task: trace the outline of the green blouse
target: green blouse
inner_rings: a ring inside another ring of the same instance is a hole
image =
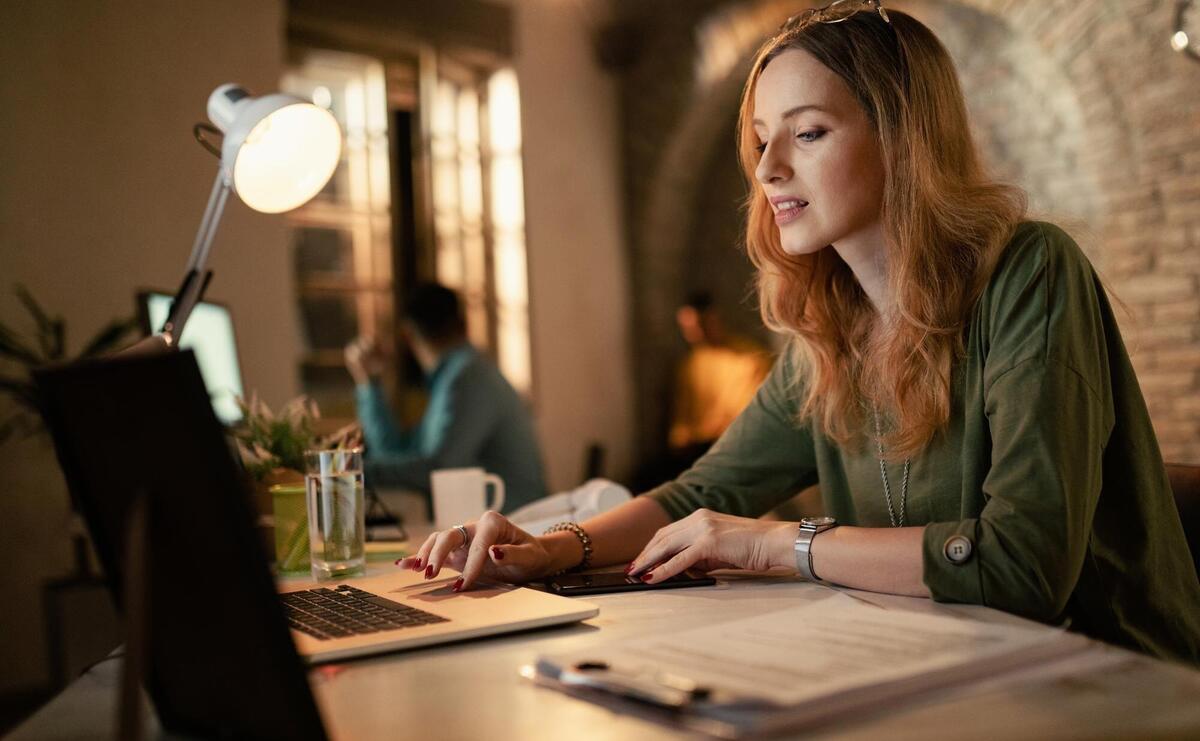
[[[968,322],[965,358],[955,367],[950,423],[911,464],[905,524],[924,525],[923,579],[935,600],[985,605],[1046,622],[1068,622],[1073,630],[1163,657],[1200,664],[1200,589],[1146,407],[1107,298],[1088,260],[1069,236],[1052,224],[1020,224]],[[700,508],[749,517],[757,517],[817,481],[827,512],[846,525],[890,527],[875,446],[848,451],[798,419],[798,391],[788,383],[795,371],[787,357],[779,361],[748,407],[705,456],[679,478],[648,493],[676,520]],[[944,553],[948,538],[963,535],[972,543],[967,559],[954,561]],[[898,506],[904,466],[888,465],[894,505]]]

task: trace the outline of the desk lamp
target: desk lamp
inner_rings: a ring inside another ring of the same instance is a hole
[[[255,98],[236,84],[223,84],[210,95],[206,109],[212,124],[198,123],[192,131],[197,140],[221,161],[187,266],[187,271],[161,331],[122,352],[132,355],[176,350],[192,308],[201,300],[212,274],[206,267],[208,256],[230,190],[252,209],[266,213],[277,213],[297,208],[315,196],[330,179],[340,159],[342,134],[332,113],[298,97],[276,93]],[[147,497],[143,494],[134,498],[126,540],[125,613],[128,638],[118,701],[117,738],[137,740],[143,738],[141,680],[145,672],[148,597],[145,590],[149,555]],[[205,135],[224,135],[219,149]]]
[[[160,332],[120,352],[126,355],[152,354],[178,349],[187,319],[203,296],[213,273],[205,267],[230,190],[253,210],[276,214],[305,204],[328,183],[342,156],[342,132],[331,112],[295,96],[277,93],[255,98],[238,85],[223,84],[209,95],[209,124],[198,124],[191,129],[194,138],[221,161],[187,264],[187,272]],[[148,648],[149,606],[145,588],[149,554],[148,533],[149,526],[148,497],[144,492],[134,497],[126,536],[125,613],[127,640],[116,721],[119,739],[142,740],[142,680]],[[220,150],[204,134],[224,135]]]
[[[200,123],[193,128],[194,137],[221,161],[193,246],[184,280],[176,294],[168,317],[159,333],[130,349],[151,351],[176,348],[191,310],[202,298],[212,273],[206,267],[209,252],[230,190],[252,209],[266,213],[279,213],[299,207],[315,196],[327,184],[340,159],[342,134],[332,113],[300,98],[279,92],[254,98],[244,89],[232,83],[219,86],[208,98],[207,112],[212,124]],[[224,135],[219,149],[205,135]]]

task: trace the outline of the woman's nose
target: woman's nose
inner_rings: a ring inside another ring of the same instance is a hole
[[[778,148],[768,143],[762,154],[755,172],[756,177],[762,185],[785,180],[791,175],[791,171],[786,162],[779,154]]]

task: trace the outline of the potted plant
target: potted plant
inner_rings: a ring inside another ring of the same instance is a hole
[[[308,570],[308,525],[304,489],[304,455],[305,450],[353,447],[361,442],[361,429],[357,423],[349,424],[328,435],[317,434],[320,412],[315,402],[303,396],[291,400],[276,414],[254,393],[249,401],[238,399],[244,419],[233,431],[244,466],[255,482],[255,503],[265,530],[264,537],[280,571],[284,573],[302,573]]]
[[[32,338],[27,338],[5,323],[0,322],[0,360],[4,366],[0,376],[0,391],[15,401],[15,408],[0,424],[0,445],[12,438],[25,438],[44,431],[42,406],[30,373],[36,368],[95,357],[117,349],[137,327],[136,319],[131,317],[112,320],[87,342],[78,354],[71,356],[67,352],[65,320],[60,316],[50,316],[24,286],[17,284],[15,294],[32,319],[35,329]]]
[[[268,486],[279,483],[293,483],[303,480],[303,455],[305,450],[341,448],[357,445],[361,440],[361,427],[356,423],[347,425],[330,434],[322,435],[317,432],[320,414],[317,404],[307,396],[300,396],[286,403],[278,413],[273,412],[256,394],[252,394],[249,400],[237,399],[244,419],[233,431],[243,463],[256,482]]]
[[[66,323],[62,316],[49,314],[23,285],[17,284],[13,290],[32,321],[33,335],[24,334],[5,322],[0,322],[0,394],[9,397],[13,403],[0,418],[0,444],[29,438],[45,432],[43,406],[32,378],[32,371],[40,367],[96,357],[123,346],[138,325],[133,317],[111,320],[85,344],[80,352],[74,355],[68,354]],[[72,513],[68,529],[72,547],[75,577],[90,577],[92,570],[88,537],[78,514],[74,498],[69,498]]]

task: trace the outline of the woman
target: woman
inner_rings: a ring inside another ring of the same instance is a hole
[[[1200,591],[1145,405],[1101,283],[1073,240],[1050,224],[1023,221],[1023,195],[986,179],[970,135],[964,102],[949,55],[929,30],[907,14],[885,11],[877,0],[847,0],[791,19],[758,53],[743,96],[737,136],[749,184],[747,248],[756,266],[763,319],[791,337],[790,347],[752,402],[710,452],[679,478],[600,517],[535,538],[496,514],[433,536],[403,564],[434,577],[445,564],[464,572],[455,588],[466,589],[481,575],[519,582],[575,567],[631,562],[628,571],[656,583],[686,569],[791,567],[808,577],[854,588],[989,606],[1048,622],[1064,622],[1092,636],[1164,657],[1200,662]],[[815,481],[835,522],[783,523],[753,519]]]

